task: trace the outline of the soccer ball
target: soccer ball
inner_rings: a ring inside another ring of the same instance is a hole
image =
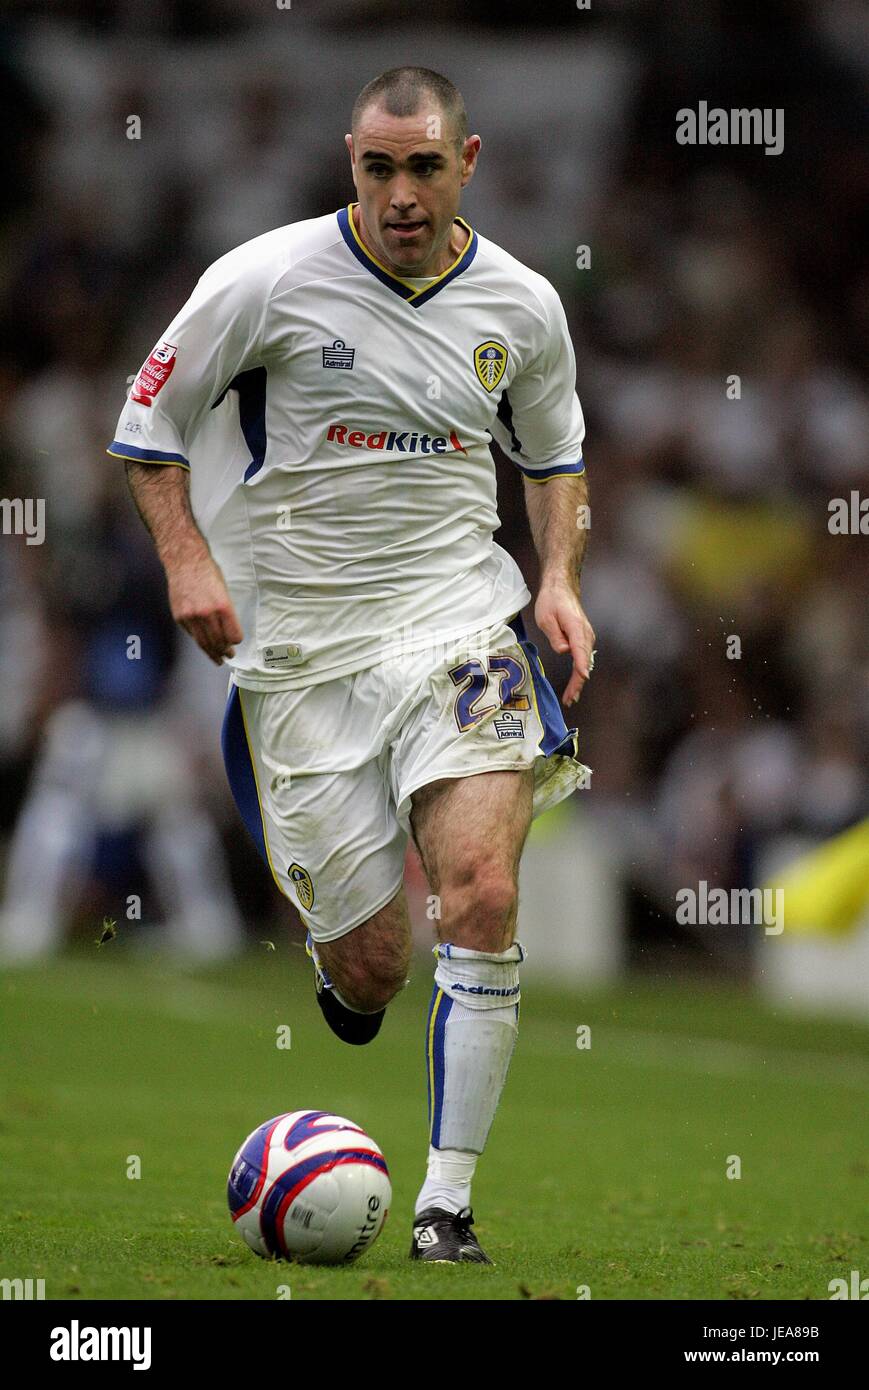
[[[231,1217],[249,1247],[259,1256],[289,1259],[304,1263],[337,1264],[355,1261],[377,1238],[388,1214],[392,1193],[387,1166],[379,1146],[353,1121],[327,1112],[304,1110],[281,1115],[261,1125],[248,1136],[233,1161],[228,1180],[228,1199]]]

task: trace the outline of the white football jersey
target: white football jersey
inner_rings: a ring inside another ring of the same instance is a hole
[[[562,304],[548,281],[469,228],[467,245],[445,273],[427,282],[396,278],[363,247],[353,223],[352,208],[273,230],[229,252],[208,269],[143,366],[130,391],[110,453],[117,457],[190,468],[193,512],[223,572],[245,636],[230,664],[238,684],[253,689],[296,689],[362,669],[383,659],[476,632],[517,613],[531,598],[519,568],[492,537],[497,528],[496,473],[489,445],[493,436],[524,475],[537,480],[582,472],[583,415],[575,391],[575,361]]]

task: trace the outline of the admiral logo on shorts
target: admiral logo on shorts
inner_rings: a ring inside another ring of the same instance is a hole
[[[413,454],[444,454],[452,450],[465,453],[466,449],[459,439],[455,430],[451,430],[449,436],[433,435],[415,430],[398,431],[385,429],[368,434],[363,430],[337,423],[329,426],[326,436],[328,442],[359,449],[365,448],[380,452],[393,452]]]
[[[508,711],[504,711],[492,721],[499,740],[512,739],[523,739],[525,735],[524,724],[520,717]]]

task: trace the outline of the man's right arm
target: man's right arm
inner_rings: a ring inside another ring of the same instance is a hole
[[[216,665],[234,655],[243,635],[222,573],[191,509],[189,450],[205,420],[238,374],[261,364],[261,345],[274,265],[268,257],[252,258],[248,248],[241,247],[221,258],[205,272],[142,366],[123,408],[108,454],[125,462],[130,488],[141,516],[150,531],[166,573],[172,614]],[[204,460],[203,496],[209,492],[208,460]]]
[[[167,578],[170,608],[173,617],[194,639],[215,664],[221,664],[224,657],[233,657],[243,635],[222,574],[191,511],[188,469],[175,466],[126,461],[126,470],[129,486],[138,510],[153,539]]]

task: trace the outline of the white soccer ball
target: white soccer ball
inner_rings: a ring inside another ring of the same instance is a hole
[[[387,1166],[379,1146],[351,1120],[326,1112],[306,1110],[284,1114],[261,1125],[248,1136],[233,1161],[228,1180],[228,1200],[232,1220],[251,1249],[264,1258],[276,1257],[306,1263],[337,1264],[355,1261],[377,1238],[388,1213],[392,1194]]]

